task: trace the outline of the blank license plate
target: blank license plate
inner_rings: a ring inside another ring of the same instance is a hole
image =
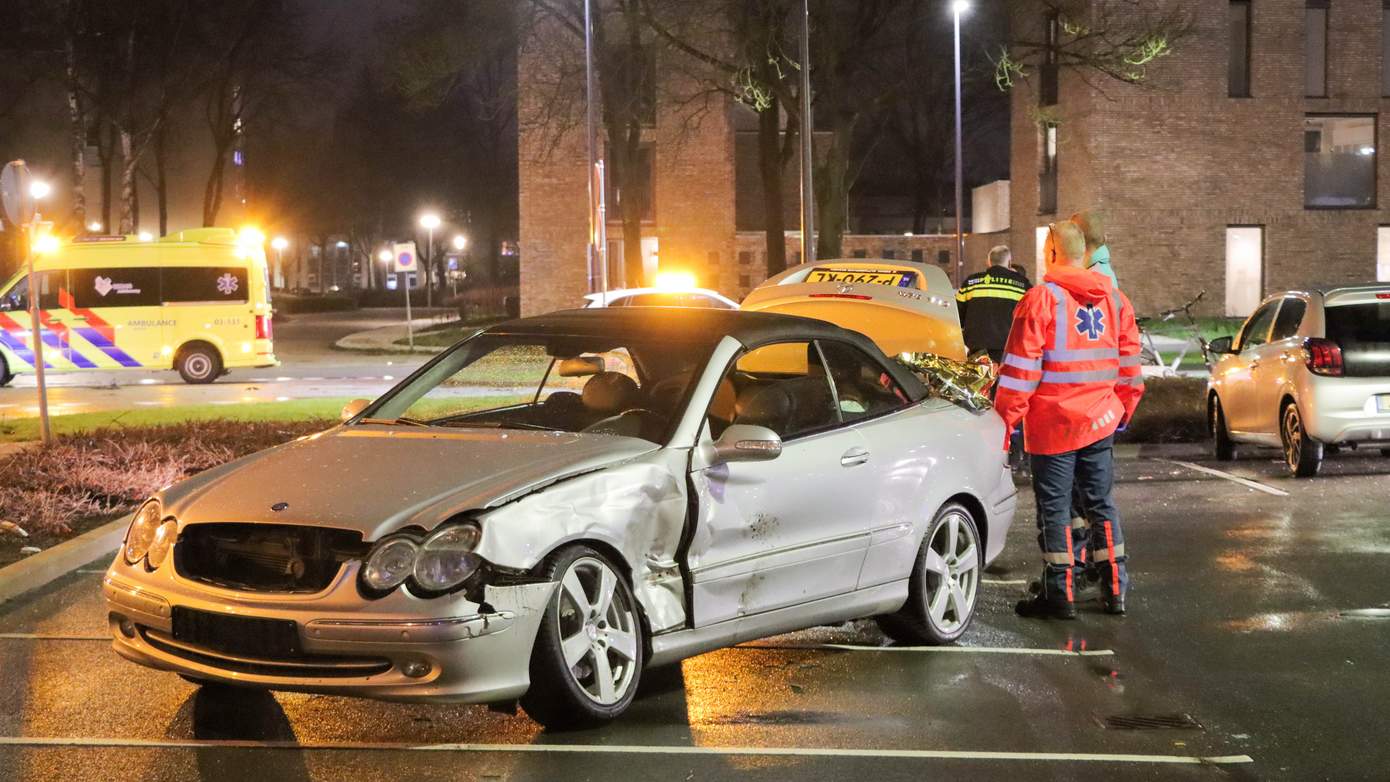
[[[1390,413],[1390,394],[1381,394],[1376,396],[1376,405],[1378,412],[1386,413]]]
[[[295,621],[228,615],[175,606],[172,611],[173,636],[177,640],[227,654],[264,658],[277,658],[294,656],[300,654],[300,639]]]

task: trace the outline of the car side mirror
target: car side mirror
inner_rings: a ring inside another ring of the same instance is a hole
[[[346,422],[356,417],[360,414],[371,404],[370,400],[362,399],[354,399],[344,405],[340,413],[340,417],[341,421]]]
[[[714,465],[723,463],[740,462],[767,461],[778,458],[782,451],[782,441],[779,435],[770,429],[761,426],[741,424],[734,424],[726,428],[721,437],[710,446],[709,464]]]
[[[1208,352],[1214,354],[1222,355],[1223,354],[1231,354],[1235,353],[1233,345],[1233,337],[1229,336],[1222,336],[1208,342]]]

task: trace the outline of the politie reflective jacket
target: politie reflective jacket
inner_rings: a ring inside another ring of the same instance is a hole
[[[970,351],[986,350],[995,359],[1005,346],[1015,307],[1030,287],[1029,281],[1021,274],[1004,266],[992,265],[987,270],[968,276],[957,293],[956,297],[964,341]]]
[[[998,383],[995,407],[1011,430],[1022,419],[1027,452],[1038,454],[1055,454],[1076,450],[1108,436],[1131,417],[1144,390],[1139,364],[1140,342],[1132,306],[1124,294],[1113,287],[1107,277],[1093,271],[1055,264],[1040,284],[1025,295],[1016,308]]]

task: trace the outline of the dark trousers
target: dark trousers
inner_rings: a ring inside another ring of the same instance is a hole
[[[1051,600],[1072,602],[1075,581],[1091,563],[1096,567],[1104,594],[1124,595],[1128,585],[1125,549],[1119,514],[1113,499],[1114,458],[1112,436],[1075,451],[1049,455],[1031,455],[1034,491],[1037,505],[1038,538],[1045,564],[1042,582],[1044,596]],[[1072,509],[1074,488],[1086,515],[1074,522]]]

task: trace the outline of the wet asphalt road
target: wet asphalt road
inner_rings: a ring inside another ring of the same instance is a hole
[[[229,405],[326,397],[375,398],[423,363],[430,356],[405,354],[378,355],[333,349],[334,342],[349,334],[401,323],[404,310],[386,308],[275,317],[275,348],[281,367],[234,369],[215,383],[197,386],[185,384],[175,371],[96,371],[52,374],[48,377],[50,412],[55,415],[200,404]],[[37,416],[34,376],[26,375],[16,378],[10,387],[0,388],[0,418]],[[416,312],[415,318],[429,317],[427,313]]]
[[[1073,623],[1030,622],[1013,616],[1011,604],[1037,567],[1031,507],[1018,518],[1002,559],[989,572],[976,622],[960,651],[889,650],[871,622],[816,629],[704,655],[648,674],[640,697],[624,720],[599,730],[549,735],[525,718],[473,708],[385,704],[332,697],[199,690],[177,678],[122,662],[107,646],[97,564],[0,611],[0,779],[222,779],[233,780],[440,779],[693,780],[754,779],[1390,779],[1390,620],[1343,614],[1390,604],[1390,459],[1364,455],[1339,456],[1312,482],[1286,479],[1271,452],[1221,466],[1192,451],[1155,450],[1121,464],[1119,498],[1126,520],[1134,586],[1126,619],[1087,610]],[[1111,715],[1191,715],[1200,729],[1117,730],[1101,727]],[[1264,491],[1175,464],[1165,459],[1194,460],[1258,482]],[[1250,763],[1167,764],[1165,758],[1250,756]]]

